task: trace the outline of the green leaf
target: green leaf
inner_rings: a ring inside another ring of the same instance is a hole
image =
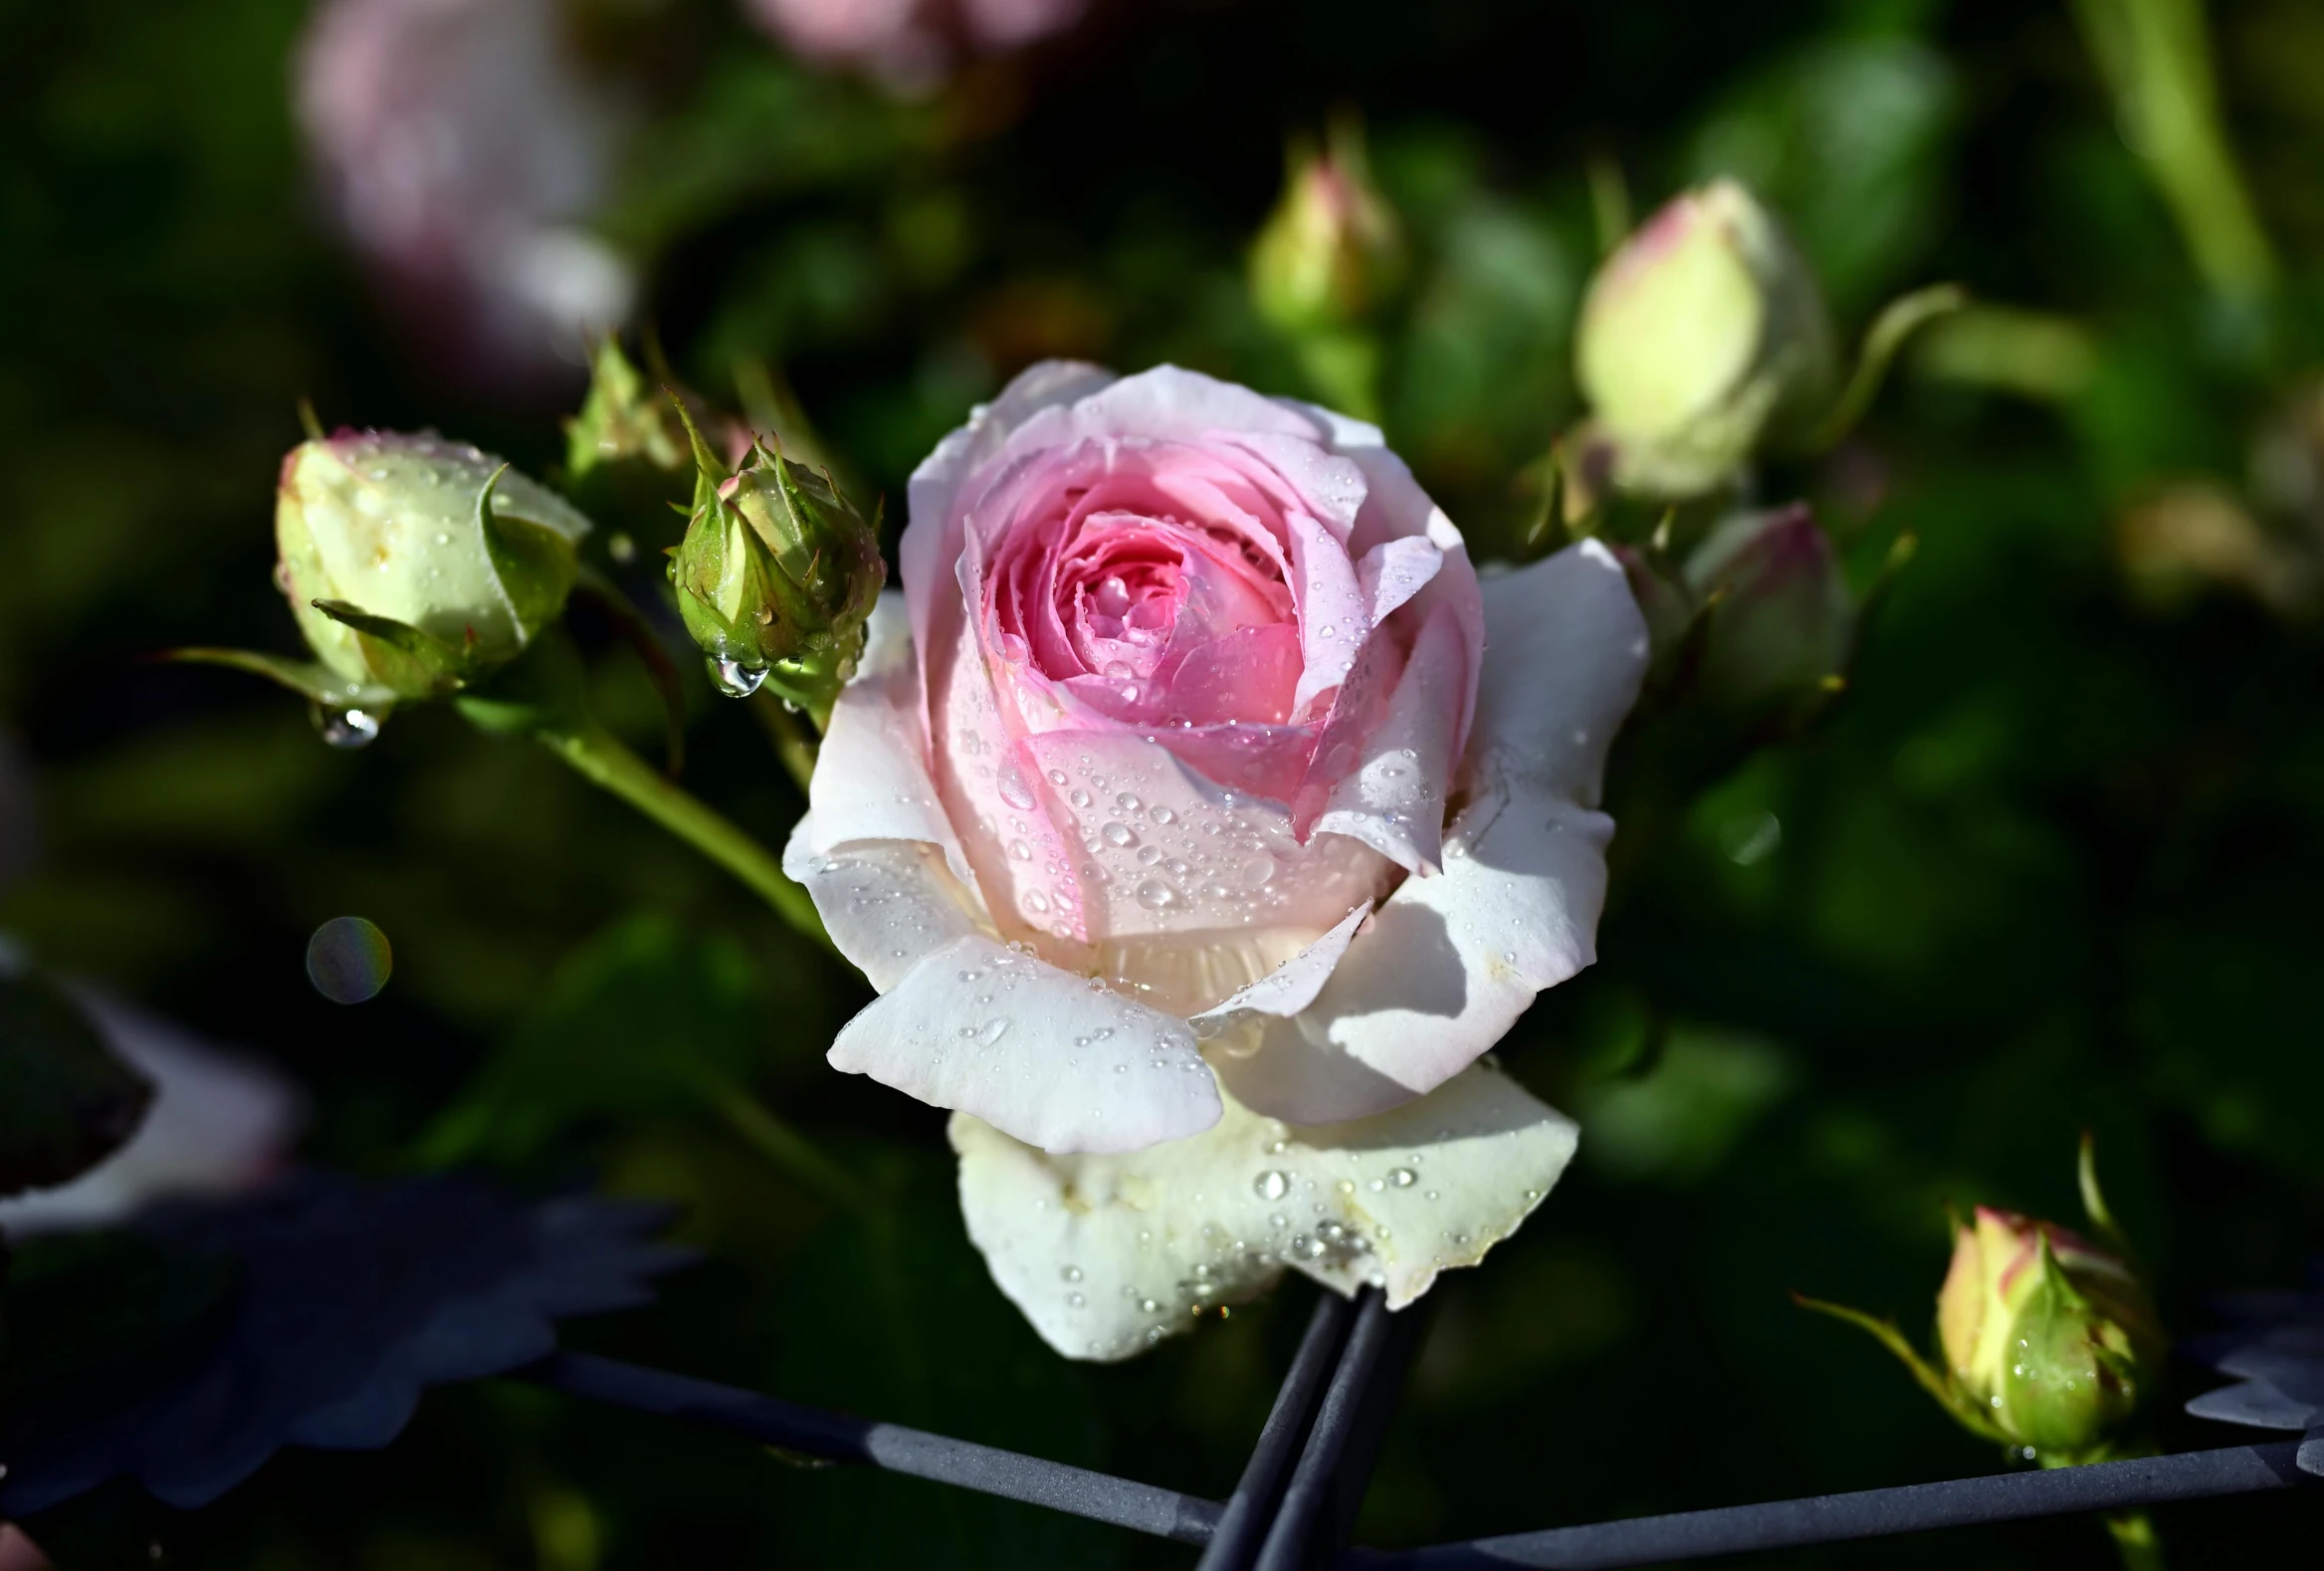
[[[1829,1316],[1865,1331],[1903,1363],[1916,1381],[1965,1428],[1980,1437],[2002,1443],[2007,1440],[1986,1415],[1979,1411],[1956,1386],[1948,1374],[1927,1360],[1901,1333],[1892,1319],[1876,1318],[1858,1309],[1794,1293],[1793,1301],[1800,1307]]]
[[[351,683],[317,662],[297,660],[261,652],[218,647],[187,647],[162,652],[157,658],[167,662],[209,664],[252,673],[320,704],[334,708],[357,707],[383,714],[398,700],[395,691],[377,684]]]
[[[127,1141],[142,1121],[153,1094],[151,1084],[117,1057],[77,1006],[54,985],[31,975],[0,975],[0,1196],[64,1184],[101,1162]]]
[[[499,1047],[419,1142],[418,1159],[434,1166],[480,1159],[524,1163],[561,1137],[597,1123],[718,1106],[748,1075],[770,1033],[759,973],[733,941],[690,934],[666,917],[642,916],[623,921],[590,942],[560,969],[537,1010]]]

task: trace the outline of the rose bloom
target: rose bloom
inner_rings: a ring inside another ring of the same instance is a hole
[[[963,54],[997,54],[1027,46],[1078,21],[1086,7],[1086,0],[746,0],[746,13],[800,58],[820,64],[865,69],[903,91],[933,86]]]
[[[1368,424],[1166,366],[1121,380],[1096,367],[1052,361],[1027,371],[938,448],[912,479],[899,595],[883,601],[860,672],[838,701],[785,867],[809,889],[836,943],[884,995],[842,1029],[829,1059],[954,1113],[964,1214],[999,1283],[1053,1345],[1075,1356],[1122,1357],[1295,1267],[1345,1291],[1373,1281],[1398,1307],[1517,1228],[1572,1155],[1573,1126],[1479,1059],[1536,997],[1591,962],[1611,823],[1595,806],[1607,744],[1638,691],[1647,631],[1617,562],[1593,542],[1480,583],[1458,532]]]

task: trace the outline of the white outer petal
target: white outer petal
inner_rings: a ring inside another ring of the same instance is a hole
[[[1438,1086],[1496,1043],[1539,993],[1591,963],[1605,880],[1603,853],[1613,824],[1595,810],[1606,749],[1644,674],[1647,632],[1616,561],[1593,541],[1524,570],[1486,581],[1489,645],[1471,750],[1470,799],[1447,836],[1441,874],[1407,880],[1384,902],[1313,1006],[1294,1020],[1271,1023],[1259,1051],[1217,1065],[1232,1094],[1262,1112],[1308,1122],[1373,1115]]]
[[[1390,1308],[1402,1308],[1424,1293],[1442,1270],[1473,1263],[1516,1230],[1562,1174],[1576,1147],[1575,1125],[1497,1071],[1479,1064],[1424,1099],[1375,1119],[1322,1128],[1294,1128],[1228,1102],[1219,1123],[1205,1134],[1127,1156],[1048,1157],[966,1116],[951,1120],[964,1219],[996,1281],[1051,1346],[1070,1357],[1122,1359],[1192,1325],[1198,1308],[1248,1299],[1273,1283],[1285,1262],[1344,1294],[1369,1281],[1383,1285]]]
[[[1365,761],[1334,786],[1314,828],[1348,836],[1370,845],[1411,873],[1433,875],[1441,862],[1443,821],[1452,779],[1454,736],[1466,690],[1468,659],[1454,610],[1441,603],[1423,624],[1381,719],[1363,743]]]
[[[802,816],[785,848],[782,863],[785,874],[805,888],[836,948],[883,994],[893,989],[920,958],[959,938],[988,931],[973,896],[951,872],[937,847],[923,840],[854,840],[830,855],[816,850],[816,813]]]
[[[866,645],[857,674],[840,693],[819,751],[809,789],[810,812],[801,824],[811,850],[826,854],[852,843],[870,841],[923,841],[941,850],[954,877],[971,890],[975,879],[944,808],[929,766],[920,673],[901,593],[883,592],[868,623]]]
[[[928,954],[911,967],[891,991],[855,1016],[840,1032],[827,1055],[834,1068],[864,1074],[924,1101],[974,1115],[1019,1139],[1053,1153],[1134,1151],[1200,1132],[1219,1118],[1220,1096],[1186,1023],[979,935],[968,935]]]

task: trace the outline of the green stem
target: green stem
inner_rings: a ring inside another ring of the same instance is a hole
[[[828,947],[830,940],[806,891],[784,874],[777,860],[756,839],[658,773],[602,727],[586,721],[575,726],[546,726],[534,732],[535,738],[587,780],[622,798],[726,868],[760,895],[792,927]]]
[[[2221,124],[2202,0],[2076,0],[2075,9],[2090,48],[2115,98],[2125,136],[2150,170],[2209,283],[2222,294],[2247,297],[2266,293],[2275,283],[2279,266],[2256,215]]]
[[[2141,1509],[2107,1514],[2103,1521],[2116,1544],[2126,1571],[2165,1571],[2166,1563],[2159,1533],[2149,1512]]]
[[[818,755],[818,744],[800,727],[799,716],[780,695],[763,686],[749,701],[753,714],[767,734],[781,762],[803,795],[808,793]],[[825,721],[818,720],[816,728],[821,729]]]
[[[710,1105],[739,1137],[778,1167],[805,1182],[826,1199],[851,1212],[871,1209],[873,1197],[856,1179],[758,1101],[737,1086],[714,1082],[702,1087]]]

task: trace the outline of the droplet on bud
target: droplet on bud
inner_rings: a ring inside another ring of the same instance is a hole
[[[329,708],[318,704],[312,707],[311,715],[317,732],[325,743],[334,748],[350,750],[366,747],[378,738],[382,722],[377,714],[361,708]]]
[[[768,671],[764,668],[748,668],[737,661],[729,659],[714,659],[708,663],[714,684],[722,694],[735,698],[747,698],[756,692],[765,680]]]

